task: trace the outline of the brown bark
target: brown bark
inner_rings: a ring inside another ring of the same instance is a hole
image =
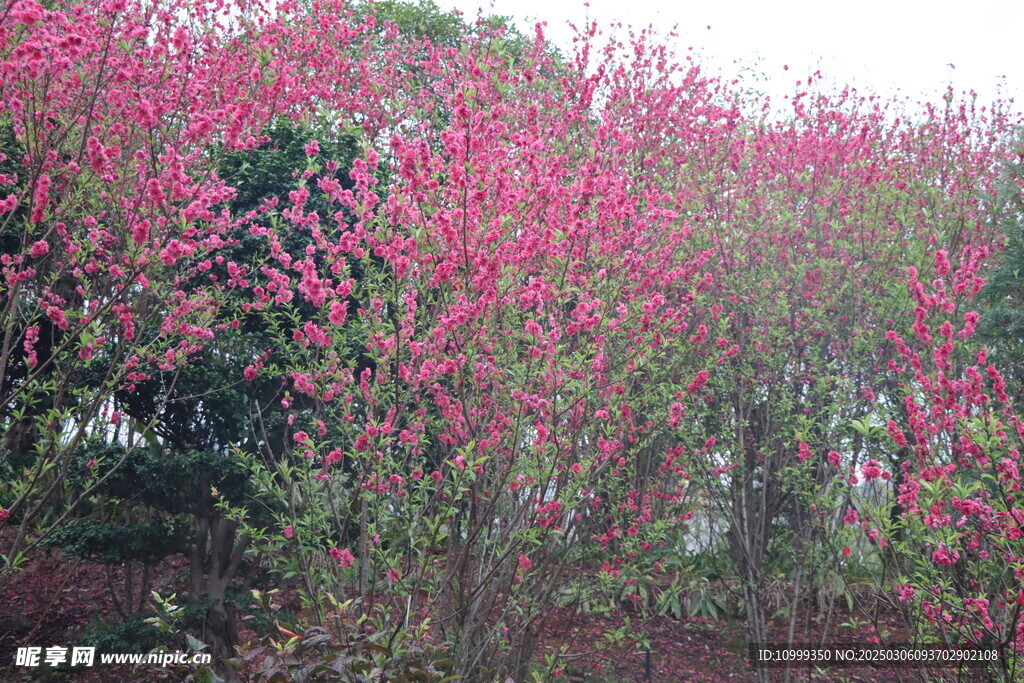
[[[237,680],[236,670],[225,662],[235,656],[238,643],[236,609],[226,595],[233,579],[237,576],[244,554],[250,542],[249,536],[236,536],[237,524],[219,515],[200,518],[196,542],[191,555],[191,580],[193,596],[205,598],[207,606],[200,632],[200,640],[206,644],[213,657],[215,671],[228,682]]]

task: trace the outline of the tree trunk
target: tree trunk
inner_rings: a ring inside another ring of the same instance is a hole
[[[235,648],[238,644],[235,607],[227,598],[227,591],[233,579],[237,574],[245,551],[251,541],[248,536],[236,537],[237,524],[221,516],[200,518],[198,532],[191,559],[191,570],[193,597],[206,598],[207,606],[199,637],[208,647],[214,661],[214,667],[218,674],[227,681],[237,681],[236,670],[225,662],[236,656]],[[204,584],[204,567],[206,575]]]
[[[529,669],[540,633],[532,621],[524,627],[523,634],[518,638],[513,653],[510,670],[510,676],[516,683],[520,683],[527,680]]]
[[[210,581],[207,586],[208,604],[204,619],[201,640],[208,645],[210,654],[213,656],[215,671],[228,682],[237,680],[236,670],[225,662],[236,656],[235,648],[238,644],[235,607],[226,599],[227,582],[219,581]]]

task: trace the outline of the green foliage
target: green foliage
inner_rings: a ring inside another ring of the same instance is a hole
[[[181,520],[159,520],[150,524],[126,524],[104,523],[83,519],[74,519],[59,527],[44,541],[44,545],[59,547],[72,554],[87,560],[109,564],[117,564],[129,560],[152,563],[173,554],[186,552],[192,540],[190,530]]]
[[[75,454],[77,478],[71,481],[81,481],[87,476],[98,476],[104,478],[96,492],[117,499],[136,502],[169,513],[209,514],[214,506],[210,489],[216,489],[221,497],[234,501],[243,501],[249,493],[249,482],[246,474],[230,456],[210,451],[167,451],[160,448],[137,447],[129,450],[122,446],[93,442],[86,445]]]
[[[332,600],[331,611],[333,618],[328,626],[303,628],[274,618],[279,633],[264,637],[257,646],[243,646],[239,664],[249,672],[253,681],[268,683],[298,680],[311,680],[356,682],[373,681],[444,683],[458,679],[445,676],[445,670],[452,665],[443,648],[433,644],[430,639],[431,624],[427,619],[414,627],[392,626],[378,608],[365,615],[355,600],[349,600],[341,603]],[[276,591],[264,593],[253,591],[253,596],[270,618],[278,612],[273,601]]]
[[[248,419],[253,398],[249,395],[251,387],[239,384],[237,362],[225,359],[219,362],[213,361],[197,362],[185,371],[176,373],[154,373],[150,379],[136,382],[133,391],[118,391],[117,398],[121,410],[142,424],[152,424],[152,432],[165,443],[177,449],[209,449],[221,447],[245,438],[250,427]]]
[[[25,151],[16,138],[13,124],[8,120],[0,120],[0,175],[18,179],[19,184],[25,183],[25,169],[22,159]],[[28,210],[22,206],[15,210],[14,220],[6,219],[0,222],[0,254],[17,254],[22,247],[21,222]]]
[[[262,133],[265,139],[262,145],[253,150],[233,151],[224,155],[218,172],[221,178],[235,188],[236,195],[229,205],[233,214],[240,216],[255,212],[267,201],[286,201],[289,192],[296,189],[310,163],[304,147],[313,139],[318,139],[320,150],[316,158],[335,162],[340,170],[347,171],[360,151],[360,141],[355,135],[302,127],[286,120],[280,119]],[[330,219],[336,209],[331,210],[325,194],[313,183],[309,183],[310,197],[305,204],[308,211],[316,211],[322,219]],[[261,241],[253,238],[244,231],[239,231],[241,256],[248,252],[260,250]],[[349,189],[353,186],[350,180],[343,176],[342,188]],[[301,241],[308,242],[308,237],[295,236]]]
[[[1024,156],[1019,156],[1017,160],[1005,166],[1005,175],[998,198],[1001,205],[998,217],[998,226],[1005,236],[1005,246],[995,256],[986,274],[986,283],[979,296],[980,301],[985,304],[978,326],[978,339],[990,346],[992,361],[998,365],[1010,387],[1018,387],[1015,399],[1020,406],[1022,395],[1020,387],[1024,387],[1024,328],[1024,192],[1020,191],[1024,179]],[[1018,133],[1019,144],[1024,144],[1024,130]]]
[[[382,29],[386,22],[394,23],[405,38],[416,40],[427,39],[435,45],[459,48],[471,34],[471,28],[455,13],[442,11],[433,0],[424,0],[415,3],[390,0],[372,3],[360,3],[361,11],[372,11]]]
[[[400,0],[384,0],[371,3],[362,2],[357,5],[357,10],[362,12],[372,11],[378,23],[378,31],[382,34],[388,24],[394,24],[399,30],[399,40],[414,41],[429,41],[432,45],[464,50],[466,44],[482,38],[500,43],[492,46],[497,53],[504,55],[511,62],[521,60],[531,47],[530,41],[513,25],[513,17],[501,15],[461,16],[440,9],[433,0],[422,0],[418,2],[404,2]],[[502,38],[495,40],[495,34],[500,34]]]
[[[151,613],[141,612],[130,615],[123,623],[113,624],[100,623],[91,625],[75,643],[85,647],[95,647],[97,652],[142,653],[149,652],[160,644],[162,637],[158,629],[150,623]]]

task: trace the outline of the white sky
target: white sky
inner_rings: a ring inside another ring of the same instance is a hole
[[[680,37],[675,47],[681,55],[690,45],[702,54],[701,63],[734,78],[745,64],[764,75],[769,84],[759,86],[777,101],[786,93],[792,93],[795,81],[820,68],[827,81],[854,84],[861,94],[893,95],[897,91],[912,100],[938,101],[950,81],[956,89],[977,91],[984,104],[999,96],[1015,98],[1015,110],[1024,110],[1024,0],[856,0],[852,2],[809,0],[591,0],[587,9],[582,0],[495,0],[489,13],[548,22],[546,33],[557,45],[569,46],[568,20],[581,25],[588,15],[604,28],[616,21],[641,27],[651,24],[666,31],[677,25]],[[442,9],[458,9],[473,19],[480,4],[488,5],[490,0],[435,0]]]

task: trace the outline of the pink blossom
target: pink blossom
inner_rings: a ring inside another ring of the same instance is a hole
[[[42,6],[34,2],[27,2],[22,7],[17,14],[17,22],[24,25],[29,26],[33,25],[41,20],[44,10]]]
[[[534,566],[531,560],[526,554],[520,554],[518,559],[518,563],[521,570],[525,571],[529,571]]]
[[[48,305],[46,309],[47,316],[51,319],[58,328],[62,330],[68,330],[69,324],[65,312],[60,307],[53,305]]]
[[[708,380],[709,374],[706,370],[700,370],[697,374],[692,382],[686,388],[687,392],[694,393],[700,390]]]
[[[293,525],[288,525],[284,527],[283,536],[287,539],[291,539],[294,535],[294,529]]]
[[[332,301],[330,307],[328,318],[331,323],[335,325],[340,326],[344,324],[347,314],[348,302]]]
[[[25,338],[23,342],[23,348],[26,353],[26,362],[29,367],[34,367],[38,362],[38,357],[35,345],[39,339],[39,325],[34,325],[26,328],[25,334]]]
[[[935,563],[942,565],[951,565],[957,562],[960,556],[958,551],[949,548],[942,543],[939,543],[938,547],[933,553],[932,558]]]
[[[873,459],[869,459],[862,468],[862,473],[866,481],[870,481],[879,478],[883,476],[883,472],[878,461]]]
[[[330,553],[332,558],[337,561],[340,567],[347,568],[353,566],[355,559],[354,555],[347,549],[331,548]]]
[[[34,243],[31,248],[30,255],[31,258],[39,258],[47,254],[50,250],[49,243],[44,240],[39,240]]]
[[[684,414],[684,406],[680,403],[676,402],[671,405],[669,416],[669,425],[673,427],[677,427]]]
[[[175,238],[169,242],[159,253],[161,260],[165,265],[170,266],[174,265],[178,259],[189,253],[184,244]]]
[[[135,244],[140,245],[149,241],[151,224],[149,220],[143,220],[134,224],[131,229],[132,239]],[[208,267],[204,269],[200,263],[200,270],[207,270],[210,268]],[[206,263],[209,267],[209,262]]]

